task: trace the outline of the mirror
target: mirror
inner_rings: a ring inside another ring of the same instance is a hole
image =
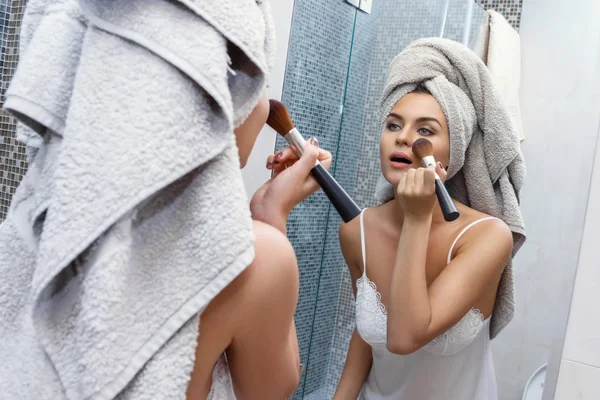
[[[371,13],[367,14],[342,1],[327,2],[296,0],[294,4],[282,98],[297,126],[304,135],[319,137],[320,145],[334,153],[334,163],[330,171],[362,208],[375,205],[373,194],[380,171],[379,150],[378,107],[388,66],[394,56],[416,39],[439,36],[463,43],[484,59],[489,31],[488,9],[497,9],[518,31],[523,3],[504,5],[497,1],[450,0],[412,1],[381,0],[373,2]],[[532,138],[521,143],[529,171],[521,205],[529,237],[514,261],[517,306],[514,319],[492,344],[499,399],[512,400],[522,397],[530,380],[530,388],[545,379],[545,400],[553,398],[576,267],[577,241],[570,252],[555,254],[543,244],[552,231],[568,230],[565,234],[580,238],[579,228],[565,226],[556,219],[552,221],[533,204],[542,199],[543,187],[538,183],[545,178],[535,166],[546,156],[539,153],[540,139]],[[288,234],[297,252],[301,275],[301,293],[296,316],[302,362],[306,364],[306,370],[293,399],[329,399],[333,397],[345,363],[349,340],[355,328],[355,305],[350,276],[340,249],[338,234],[340,219],[321,191],[297,207],[288,221]],[[563,211],[583,222],[584,213],[580,199],[587,199],[588,183],[574,188],[564,200]],[[580,172],[588,178],[592,160],[590,156]],[[278,138],[276,149],[286,143]],[[553,273],[542,272],[548,265]],[[546,233],[537,227],[546,226]]]

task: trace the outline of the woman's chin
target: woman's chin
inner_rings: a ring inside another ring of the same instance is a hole
[[[398,185],[402,177],[403,176],[407,173],[408,169],[403,169],[401,170],[397,170],[385,171],[383,174],[387,182],[394,186]]]

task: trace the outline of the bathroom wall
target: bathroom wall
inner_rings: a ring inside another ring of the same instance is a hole
[[[600,172],[600,152],[596,143],[596,151],[585,223],[574,289],[557,387],[554,400],[597,400],[600,392],[600,338],[598,334],[600,330],[600,314],[597,309],[600,302],[600,270],[598,261],[600,257],[600,249],[597,244],[600,236]],[[600,108],[600,103],[596,100],[596,110]]]
[[[577,271],[564,346],[560,335],[553,345],[552,354],[553,367],[549,380],[559,375],[557,388],[547,386],[543,400],[597,399],[600,392],[600,342],[598,338],[600,323],[598,308],[600,301],[598,260],[600,256],[598,245],[600,218],[598,205],[600,201],[600,154],[596,146],[600,122],[600,29],[596,23],[600,18],[600,3],[594,0],[583,0],[568,6],[559,0],[543,1],[544,8],[538,7],[533,11],[526,5],[523,16],[522,34],[527,28],[531,48],[537,49],[524,64],[530,66],[530,77],[536,75],[530,87],[531,99],[538,91],[534,107],[543,110],[549,117],[538,127],[539,131],[551,129],[556,140],[555,155],[544,156],[544,161],[558,158],[560,154],[576,155],[578,162],[566,166],[559,160],[549,161],[552,175],[561,177],[558,181],[548,182],[547,187],[561,187],[551,208],[558,211],[562,207],[568,207],[574,210],[574,215],[563,215],[564,222],[573,218],[577,229],[567,229],[552,236],[558,236],[565,245],[583,235],[579,252]],[[542,43],[536,36],[539,31],[548,31],[547,43]],[[551,25],[563,23],[561,30],[550,29]],[[557,262],[553,267],[560,271],[566,267]],[[587,189],[594,162],[589,197]],[[574,181],[562,190],[562,183],[570,180]],[[555,82],[550,88],[547,82]],[[556,368],[560,361],[560,371]],[[563,323],[560,331],[565,330]],[[570,265],[568,273],[572,273]]]
[[[562,0],[527,0],[523,5],[520,29],[522,49],[522,74],[521,103],[526,140],[521,143],[529,169],[522,195],[522,208],[528,231],[527,241],[515,260],[515,274],[517,293],[517,312],[514,320],[493,344],[495,362],[503,400],[521,399],[527,379],[537,368],[550,360],[546,382],[544,400],[553,399],[573,284],[584,224],[586,205],[594,204],[588,198],[600,113],[600,29],[596,23],[600,18],[600,3],[595,0],[583,0],[570,4]],[[583,278],[594,262],[593,258],[584,256],[584,246],[580,263]],[[584,318],[592,318],[597,312],[597,299],[589,300]],[[581,324],[574,323],[570,342],[576,342]],[[566,346],[565,355],[575,361],[583,360]],[[578,397],[568,396],[562,398],[570,400]]]
[[[22,145],[18,144],[14,138],[15,120],[3,111],[0,111],[0,223],[4,220],[13,194],[26,171],[27,167],[25,149]],[[4,94],[13,75],[18,59],[18,40],[22,15],[27,0],[0,0],[0,69],[1,73],[0,84],[0,110],[3,104]]]
[[[585,223],[574,289],[557,387],[554,400],[595,400],[599,398],[600,390],[600,315],[597,308],[600,303],[600,270],[598,261],[600,257],[600,249],[597,242],[600,237],[600,173],[600,152],[596,143],[596,151]],[[595,99],[596,110],[600,109],[600,103]],[[600,73],[599,68],[595,69]]]

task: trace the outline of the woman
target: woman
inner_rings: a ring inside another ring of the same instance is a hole
[[[434,181],[436,172],[444,181],[456,147],[454,141],[479,135],[475,123],[467,118],[465,124],[457,124],[455,120],[470,113],[455,113],[457,108],[476,112],[480,109],[474,100],[468,99],[458,81],[446,84],[453,74],[435,71],[430,75],[444,78],[423,78],[423,72],[433,64],[426,61],[432,57],[451,65],[447,68],[464,73],[454,60],[460,57],[480,69],[479,60],[457,45],[441,39],[416,43],[393,62],[384,97],[385,125],[380,142],[381,169],[384,179],[393,189],[393,198],[384,198],[384,204],[364,211],[359,218],[340,227],[341,248],[351,274],[356,301],[356,329],[351,339],[345,367],[334,399],[401,399],[492,400],[498,398],[490,346],[490,336],[497,333],[496,325],[489,327],[497,305],[506,303],[505,285],[499,293],[500,282],[513,250],[512,231],[503,220],[456,201],[460,218],[450,223],[445,221],[436,198]],[[433,144],[434,156],[438,163],[435,170],[422,168],[421,160],[411,151],[412,145],[418,138],[426,138]],[[444,88],[457,97],[441,106],[439,99],[446,99]],[[404,72],[404,78],[397,78],[399,70]],[[408,85],[402,79],[416,79]],[[464,169],[471,161],[467,155]],[[477,114],[479,124],[485,126]]]
[[[331,154],[308,144],[300,161],[289,148],[269,157],[268,168],[274,171],[273,177],[259,189],[253,197],[250,205],[253,219],[255,239],[255,260],[242,273],[213,300],[202,314],[196,352],[197,356],[187,398],[191,400],[211,398],[217,400],[233,398],[233,389],[238,399],[284,399],[293,393],[300,379],[300,361],[297,337],[293,318],[298,297],[298,269],[294,251],[286,235],[286,219],[293,207],[318,189],[318,185],[309,174],[317,158],[328,168],[331,162]],[[266,122],[269,112],[269,102],[264,94],[259,103],[242,125],[235,130],[236,139],[242,168],[246,163],[258,134]]]

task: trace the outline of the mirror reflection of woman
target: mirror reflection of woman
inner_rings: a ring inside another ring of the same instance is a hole
[[[349,269],[356,299],[356,329],[351,339],[344,370],[334,399],[455,400],[493,400],[498,398],[490,345],[490,335],[495,336],[498,329],[489,327],[496,306],[505,304],[505,286],[499,294],[499,284],[513,253],[513,234],[500,215],[490,215],[455,200],[460,216],[455,222],[445,222],[435,195],[434,184],[435,172],[445,181],[451,157],[453,135],[470,138],[474,132],[453,132],[451,128],[457,126],[447,115],[459,115],[444,109],[438,100],[443,89],[432,95],[431,89],[438,88],[436,80],[425,80],[386,89],[390,95],[384,101],[394,100],[384,115],[385,121],[380,141],[381,170],[384,178],[393,188],[393,197],[377,207],[364,210],[361,216],[340,228],[341,248]],[[427,138],[433,145],[436,169],[425,169],[410,147],[418,138]],[[390,76],[394,75],[394,68],[403,63],[402,57],[419,57],[420,53],[408,51],[400,55],[391,67]],[[449,101],[446,108],[460,107],[460,102]],[[518,146],[518,141],[510,140],[509,146]],[[439,41],[439,47],[444,48],[448,41]],[[474,55],[469,61],[478,65]],[[451,44],[449,52],[459,44]],[[455,84],[450,90],[460,90]],[[465,165],[472,161],[466,156]],[[476,124],[467,124],[473,130]]]

